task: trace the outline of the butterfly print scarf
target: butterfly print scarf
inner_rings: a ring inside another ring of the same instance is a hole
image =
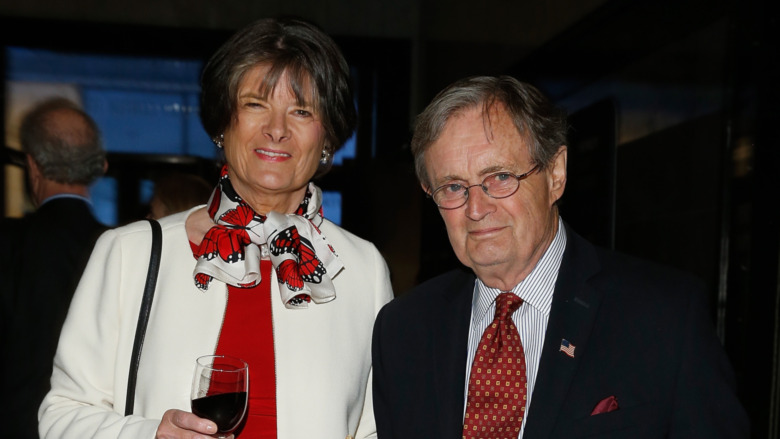
[[[226,164],[221,170],[219,182],[209,199],[208,212],[215,224],[205,235],[196,253],[198,258],[194,272],[195,285],[206,291],[213,278],[237,287],[253,287],[262,281],[260,273],[260,260],[262,256],[269,256],[276,272],[283,302],[288,309],[306,308],[309,302],[324,303],[335,299],[335,290],[331,280],[343,269],[343,264],[319,228],[323,221],[321,206],[322,192],[315,184],[309,183],[304,199],[294,214],[283,214],[271,211],[266,215],[256,213],[235,191],[228,176],[228,168]]]

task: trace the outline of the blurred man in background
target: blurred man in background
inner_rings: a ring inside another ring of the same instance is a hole
[[[106,227],[95,218],[89,198],[89,185],[105,173],[107,164],[99,130],[94,121],[75,104],[65,99],[55,98],[37,105],[23,118],[20,129],[20,142],[25,156],[30,197],[37,209],[23,218],[5,218],[0,221],[0,269],[3,312],[1,341],[2,357],[2,397],[9,415],[5,435],[16,438],[37,438],[37,409],[49,386],[53,357],[62,325],[74,291],[96,238]]]

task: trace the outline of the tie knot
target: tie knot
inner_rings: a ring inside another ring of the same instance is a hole
[[[519,308],[523,301],[520,297],[513,293],[510,292],[500,293],[496,300],[496,305],[495,320],[504,320],[508,318]]]

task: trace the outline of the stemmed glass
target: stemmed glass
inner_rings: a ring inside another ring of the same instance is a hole
[[[249,380],[247,363],[238,358],[218,355],[208,355],[197,358],[191,393],[191,412],[200,417],[208,419],[216,423],[218,431],[218,438],[225,438],[234,432],[246,416]]]

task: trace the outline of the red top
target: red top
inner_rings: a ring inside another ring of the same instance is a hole
[[[244,424],[235,433],[238,439],[276,439],[276,386],[273,330],[271,306],[271,291],[270,287],[272,264],[267,260],[261,260],[261,283],[251,288],[239,288],[228,285],[228,301],[216,351],[217,355],[228,355],[240,358],[248,363],[250,377],[248,411]],[[195,252],[198,247],[191,244]]]

